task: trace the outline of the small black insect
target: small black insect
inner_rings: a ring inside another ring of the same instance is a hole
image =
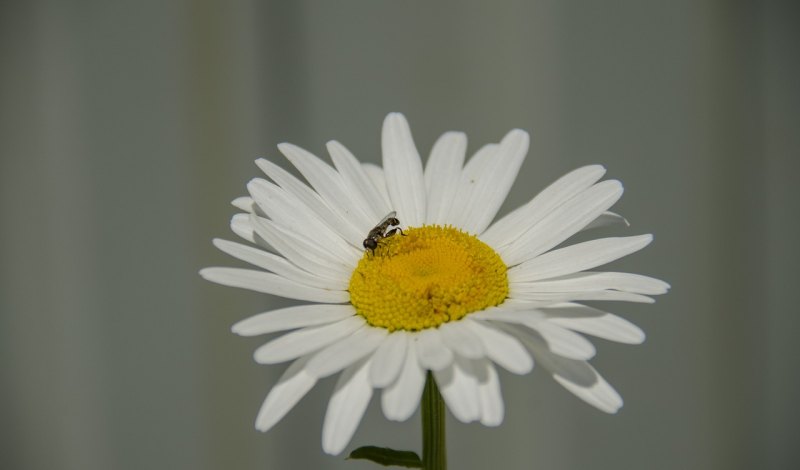
[[[404,235],[403,231],[399,226],[400,222],[396,217],[396,212],[392,211],[383,218],[375,227],[371,229],[363,243],[364,248],[371,250],[373,254],[378,245],[379,240],[389,237],[399,232]],[[394,226],[394,228],[390,229],[388,228]]]

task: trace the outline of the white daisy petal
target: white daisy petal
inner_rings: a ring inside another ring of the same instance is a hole
[[[585,227],[581,230],[587,230],[618,224],[622,224],[629,228],[630,224],[624,217],[620,215],[610,211],[606,211],[591,222]]]
[[[585,361],[568,359],[543,352],[537,355],[541,365],[552,373],[555,380],[575,395],[591,405],[607,413],[616,413],[623,404],[621,397],[597,372],[594,368]]]
[[[377,194],[383,202],[379,207],[383,207],[387,213],[394,209],[392,204],[391,204],[387,187],[385,175],[383,169],[375,164],[367,163],[363,163],[362,167],[372,183],[377,190]]]
[[[255,162],[265,174],[276,183],[299,200],[317,214],[320,219],[354,246],[358,247],[363,236],[360,230],[354,224],[343,218],[339,213],[335,211],[313,190],[294,176],[274,163],[264,159],[260,159]]]
[[[242,196],[244,197],[239,197],[235,199],[231,202],[232,205],[246,212],[252,212],[253,208],[254,202],[252,198],[247,196]]]
[[[498,248],[504,247],[518,238],[529,229],[540,221],[543,217],[595,183],[605,174],[605,168],[600,165],[590,165],[575,170],[560,178],[542,191],[529,202],[513,211],[495,223],[480,235],[480,239],[491,246]]]
[[[552,373],[555,380],[565,388],[587,403],[606,413],[616,413],[622,406],[622,399],[614,388],[605,381],[596,370],[585,361],[570,359],[553,354],[548,350],[547,343],[540,337],[521,330],[505,329],[510,333],[518,338],[536,357],[540,365]]]
[[[636,325],[620,317],[604,311],[583,305],[572,303],[556,304],[549,308],[542,309],[550,322],[572,330],[617,342],[631,344],[641,344],[645,339],[645,333]]]
[[[493,311],[496,309],[500,309],[510,311],[528,311],[550,306],[554,303],[550,301],[529,301],[511,298],[509,296],[501,306],[485,310],[488,311]]]
[[[446,368],[453,362],[454,357],[453,353],[444,343],[441,334],[438,329],[429,328],[417,333],[412,336],[412,341],[416,342],[416,348],[420,364],[424,369],[439,370]]]
[[[513,267],[508,270],[509,280],[514,282],[531,281],[547,279],[590,269],[606,264],[640,250],[649,244],[652,240],[651,234],[637,236],[605,238],[580,243],[551,251],[535,258]]]
[[[402,222],[411,226],[421,226],[425,221],[426,202],[425,187],[422,164],[405,117],[399,113],[390,113],[384,121],[382,136],[383,162],[387,187],[393,207]]]
[[[478,384],[472,364],[468,360],[457,358],[449,367],[433,372],[440,391],[448,408],[456,419],[464,423],[480,420],[480,402],[478,388]]]
[[[499,249],[499,253],[508,266],[513,266],[532,258],[556,246],[576,233],[609,208],[621,197],[623,190],[622,186],[617,180],[608,180],[599,183],[584,191],[563,204],[559,209],[551,212],[540,220],[537,224],[506,247]]]
[[[555,365],[552,369],[554,379],[568,390],[589,404],[606,413],[615,414],[623,405],[622,396],[589,364],[583,361],[572,361],[561,358],[554,358]],[[582,382],[572,380],[576,373],[580,376],[590,373],[594,373],[594,381],[588,385]]]
[[[348,243],[307,206],[294,196],[277,185],[260,178],[255,178],[246,185],[250,193],[269,219],[295,233],[304,234],[311,234],[318,244],[323,245],[336,257],[346,263],[351,264],[361,256],[361,250]]]
[[[427,224],[445,223],[447,214],[452,205],[458,189],[462,167],[464,162],[467,143],[466,134],[459,132],[447,132],[440,137],[434,145],[424,171],[425,183],[428,196],[426,218]]]
[[[407,355],[406,351],[409,341],[409,335],[404,331],[396,331],[386,337],[373,356],[372,363],[370,370],[370,380],[373,386],[377,388],[383,388],[393,383],[401,372]]]
[[[322,326],[310,327],[286,334],[267,343],[256,350],[254,354],[255,362],[263,364],[274,364],[284,362],[314,352],[350,335],[366,323],[361,316],[351,316],[340,321]]]
[[[257,248],[221,239],[213,239],[214,245],[222,251],[236,258],[301,284],[328,290],[347,290],[348,282],[342,279],[336,281],[319,277],[295,266],[284,258]]]
[[[420,400],[424,387],[426,374],[419,364],[415,341],[407,341],[406,353],[400,374],[391,385],[383,390],[381,403],[383,412],[387,419],[395,421],[404,421],[410,418],[419,405]]]
[[[336,171],[320,159],[309,152],[293,144],[283,143],[278,145],[279,150],[285,155],[300,172],[317,192],[328,204],[334,212],[338,213],[342,219],[358,228],[367,226],[370,222],[370,217],[365,213],[363,208],[356,205],[351,197],[340,176]]]
[[[529,292],[571,292],[585,290],[589,291],[596,290],[615,290],[650,295],[656,295],[666,293],[670,287],[667,283],[650,277],[636,274],[613,272],[582,272],[551,279],[533,282],[511,283],[515,285],[514,289]]]
[[[295,282],[275,274],[247,269],[218,267],[201,269],[200,275],[207,280],[224,285],[246,289],[292,299],[326,303],[343,303],[349,301],[349,295],[346,291],[338,290],[328,290],[312,287]]]
[[[503,139],[492,156],[491,163],[484,168],[484,172],[476,177],[474,189],[469,196],[468,206],[474,208],[466,214],[468,215],[461,228],[471,233],[482,233],[495,217],[507,195],[517,175],[528,149],[529,143],[529,137],[527,133],[518,129],[509,132]]]
[[[364,208],[371,220],[379,220],[391,210],[382,198],[374,197],[377,189],[367,173],[358,161],[347,148],[337,141],[328,141],[327,148],[335,166],[342,178],[346,187],[351,190],[352,195],[356,204]]]
[[[569,359],[554,354],[549,351],[546,343],[539,337],[523,330],[503,327],[505,330],[516,337],[533,352],[540,365],[552,373],[555,380],[576,396],[593,406],[607,413],[616,413],[622,405],[622,400],[618,393],[585,361]]]
[[[382,328],[376,328],[365,325],[354,333],[320,350],[309,361],[305,369],[311,374],[319,378],[326,377],[341,370],[359,360],[373,353],[388,334],[388,331]]]
[[[445,345],[455,353],[463,357],[470,359],[479,359],[484,357],[486,352],[480,339],[466,323],[467,320],[462,321],[445,323],[438,328]]]
[[[365,359],[347,368],[340,376],[328,405],[323,426],[322,441],[323,450],[330,455],[337,455],[342,452],[352,438],[365,412],[373,393],[368,377],[369,361]]]
[[[534,310],[532,305],[529,310],[503,309],[498,309],[486,310],[470,314],[471,319],[495,321],[523,325],[535,325],[547,318],[544,313]]]
[[[470,217],[471,212],[478,209],[472,205],[471,196],[474,193],[478,183],[481,179],[481,175],[485,173],[491,164],[493,157],[499,146],[498,144],[486,144],[477,151],[465,164],[458,181],[458,187],[449,213],[445,214],[441,222],[444,226],[448,224],[458,227],[464,227]]]
[[[593,344],[588,340],[579,334],[573,332],[549,321],[543,321],[535,325],[535,331],[540,334],[547,344],[549,350],[555,354],[567,358],[579,360],[587,360],[592,358],[596,354],[596,350]]]
[[[516,338],[499,330],[487,323],[482,321],[474,321],[470,319],[466,319],[462,320],[479,337],[485,348],[487,357],[510,372],[520,375],[525,374],[531,371],[534,365],[533,360],[526,350]]]
[[[350,202],[350,207],[354,208],[356,215],[353,220],[356,225],[363,230],[367,230],[373,227],[375,222],[387,213],[373,205],[375,188],[358,161],[347,148],[337,141],[329,141],[326,146],[336,169],[343,193]],[[338,168],[342,166],[344,172]]]
[[[480,421],[482,425],[493,427],[498,426],[502,423],[504,416],[504,404],[502,396],[499,378],[496,370],[492,364],[486,360],[482,360],[476,365],[476,369],[484,370],[483,377],[479,377],[478,382],[478,394],[480,406]]]
[[[307,358],[301,358],[294,362],[282,375],[277,384],[273,386],[263,403],[256,418],[256,429],[263,432],[268,431],[288,413],[313,387],[316,383],[317,379],[308,374],[304,369]]]
[[[516,288],[517,285],[510,285],[509,297],[512,299],[545,303],[554,303],[572,301],[589,301],[593,300],[604,301],[621,301],[643,303],[653,303],[655,300],[650,297],[639,294],[609,290],[587,291],[562,292],[552,293],[529,292]]]
[[[333,304],[314,304],[310,305],[303,305],[279,309],[259,314],[238,322],[232,326],[232,332],[242,336],[253,336],[299,328],[323,325],[339,321],[352,316],[356,313],[352,305],[348,304],[341,305]]]
[[[263,247],[268,248],[270,247],[264,240],[263,243],[256,239],[252,225],[250,223],[250,213],[240,213],[234,215],[231,220],[230,225],[233,232],[240,237],[252,243],[258,244]]]
[[[315,273],[319,276],[338,281],[348,281],[353,268],[347,266],[308,238],[287,230],[276,224],[271,220],[251,215],[250,222],[257,235],[263,239],[294,264],[307,271]]]

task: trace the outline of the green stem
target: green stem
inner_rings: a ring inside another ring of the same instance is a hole
[[[446,470],[447,466],[446,451],[445,405],[436,383],[431,372],[427,372],[425,389],[423,393],[421,413],[422,419],[423,451],[423,470]]]

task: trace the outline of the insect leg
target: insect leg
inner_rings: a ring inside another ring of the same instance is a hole
[[[385,236],[386,238],[395,234],[399,231],[401,234],[401,235],[405,236],[405,234],[400,227],[395,227],[387,232]]]

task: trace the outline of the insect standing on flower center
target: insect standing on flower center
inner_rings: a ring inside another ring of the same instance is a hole
[[[392,211],[383,218],[375,227],[371,229],[363,243],[364,248],[371,250],[373,254],[378,245],[379,240],[389,237],[395,234],[399,231],[402,235],[405,235],[399,226],[400,222],[396,217],[396,211]],[[387,231],[391,226],[395,227]]]

